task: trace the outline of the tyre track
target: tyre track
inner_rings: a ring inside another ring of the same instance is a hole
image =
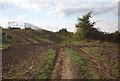
[[[33,37],[30,35],[28,35],[30,36],[26,35],[25,31],[23,35],[23,32],[19,32],[21,31],[15,33],[17,34],[27,41],[29,43],[39,43],[39,40],[34,37]]]
[[[65,53],[65,49],[64,48],[60,48],[59,51],[59,53],[58,58],[53,71],[52,72],[51,79],[72,79],[72,71],[70,69],[70,65],[69,67],[70,62],[66,54]]]
[[[73,49],[79,52],[81,52],[83,57],[86,58],[87,62],[89,66],[89,67],[94,68],[94,70],[99,78],[102,79],[113,79],[117,78],[116,74],[115,74],[113,70],[112,72],[112,69],[105,63],[98,58],[93,55],[85,50],[84,50],[81,48],[75,48]]]
[[[112,71],[110,67],[100,60],[93,55],[86,51],[81,48],[80,48],[76,46],[72,47],[72,45],[67,45],[69,46],[63,45],[65,46],[54,45],[50,46],[49,44],[42,45],[38,44],[30,44],[32,45],[27,45],[11,47],[8,49],[3,51],[4,55],[3,53],[3,74],[5,79],[10,78],[15,79],[13,78],[26,79],[30,79],[37,78],[38,75],[39,77],[39,72],[38,72],[41,66],[42,61],[44,57],[43,56],[45,55],[40,55],[44,52],[49,48],[53,47],[56,48],[58,47],[57,52],[58,50],[58,56],[56,60],[56,63],[52,72],[51,75],[50,79],[73,79],[73,72],[70,70],[75,68],[70,68],[70,61],[68,56],[67,56],[65,48],[71,48],[83,54],[81,56],[85,57],[87,60],[89,67],[91,67],[95,70],[96,74],[97,75],[102,79],[106,78],[111,79],[117,78],[115,73]],[[26,71],[22,69],[20,71],[19,69],[23,66],[28,64],[29,65],[30,65]],[[18,63],[18,67],[17,65]],[[32,60],[34,61],[31,61]],[[7,72],[8,71],[10,72]]]

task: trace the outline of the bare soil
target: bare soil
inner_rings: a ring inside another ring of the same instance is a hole
[[[86,57],[87,62],[89,66],[89,67],[93,68],[98,78],[99,77],[101,79],[114,79],[118,78],[118,74],[117,71],[112,70],[110,66],[109,66],[104,62],[98,58],[94,56],[94,55],[90,53],[85,50],[84,50],[81,48],[75,48],[73,49],[81,53],[81,54],[85,59]]]
[[[60,48],[59,51],[57,62],[51,76],[51,79],[73,79],[72,76],[73,78],[72,72],[70,68],[70,61],[66,54],[65,53],[65,49],[64,48]]]
[[[96,75],[101,79],[114,79],[118,77],[117,72],[112,70],[106,63],[102,61],[98,58],[96,57],[92,54],[84,50],[83,49],[76,46],[77,47],[67,46],[62,46],[50,44],[35,44],[31,43],[33,44],[19,45],[13,45],[7,49],[3,50],[2,58],[3,72],[3,78],[6,79],[38,79],[40,72],[39,71],[42,66],[44,59],[46,55],[46,53],[45,53],[48,49],[52,48],[54,49],[59,48],[58,51],[58,56],[56,62],[56,63],[52,72],[50,76],[51,79],[72,79],[74,78],[74,74],[73,73],[74,69],[79,69],[78,71],[81,71],[79,72],[76,71],[75,75],[81,76],[77,79],[85,79],[84,74],[85,76],[85,72],[81,70],[80,69],[81,68],[80,66],[72,68],[70,66],[70,61],[71,61],[67,55],[65,51],[66,48],[71,48],[79,52],[85,59],[86,57],[87,62],[89,66],[90,67],[94,69]]]
[[[22,79],[26,79],[24,78],[28,79],[37,78],[39,75],[39,70],[41,67],[45,57],[46,51],[51,48],[53,47],[51,46],[48,47],[46,44],[46,46],[44,45],[36,45],[32,44],[30,45],[20,45],[22,46],[18,45],[20,46],[10,47],[9,49],[3,50],[2,58],[3,74],[3,78],[8,79],[8,78],[17,79],[15,78],[19,79],[17,78]]]
[[[3,79],[38,79],[38,78],[40,74],[40,70],[43,65],[44,59],[45,59],[47,50],[51,48],[52,48],[59,52],[57,52],[58,56],[56,59],[56,63],[52,72],[50,76],[50,79],[74,79],[74,75],[73,71],[75,70],[73,69],[79,69],[75,73],[75,75],[77,75],[80,77],[77,79],[85,79],[85,72],[81,70],[80,69],[81,68],[80,66],[72,68],[70,66],[71,59],[68,57],[65,51],[66,48],[71,48],[80,53],[82,57],[86,58],[87,63],[89,66],[90,67],[94,69],[96,75],[101,79],[114,79],[118,78],[117,72],[115,71],[109,66],[98,58],[92,54],[82,49],[82,47],[99,47],[103,48],[105,47],[109,48],[113,47],[114,49],[114,45],[60,45],[52,44],[45,42],[41,41],[30,35],[27,35],[27,33],[19,32],[15,32],[13,33],[17,33],[20,37],[26,41],[24,44],[13,44],[8,48],[2,51],[2,75]],[[104,57],[111,60],[110,62],[117,63],[118,57],[118,55],[112,55],[112,53],[106,53],[104,49],[102,49],[104,53]],[[114,57],[114,58],[111,57],[115,56]],[[101,54],[103,54],[102,52]]]

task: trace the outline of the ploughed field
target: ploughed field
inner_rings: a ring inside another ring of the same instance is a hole
[[[24,45],[14,45],[4,50],[3,49],[2,60],[3,68],[2,66],[3,72],[3,79],[114,79],[118,78],[118,50],[117,46],[97,46],[97,45],[93,47],[87,46],[80,46],[65,45],[45,44],[28,44]]]
[[[16,44],[18,43],[11,44],[8,48],[2,50],[2,78],[5,79],[116,79],[119,77],[118,74],[118,55],[119,51],[117,46],[113,45],[66,45],[56,44],[44,42],[41,40],[39,40],[35,37],[27,33],[20,31],[13,31],[12,30],[14,37],[19,38],[17,41],[19,40],[19,42],[24,41],[20,44]]]

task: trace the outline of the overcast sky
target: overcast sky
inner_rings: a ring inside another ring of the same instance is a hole
[[[75,25],[77,22],[77,18],[82,16],[90,11],[93,11],[92,16],[93,17],[91,20],[91,21],[95,21],[97,22],[95,26],[97,28],[98,28],[103,31],[109,32],[113,32],[118,29],[118,1],[120,0],[0,0],[0,26],[5,27],[6,27],[8,22],[11,21],[23,22],[27,22],[48,30],[53,31],[57,31],[62,28],[67,28],[68,31],[70,31],[74,32],[75,30]]]

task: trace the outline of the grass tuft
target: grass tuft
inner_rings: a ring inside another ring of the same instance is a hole
[[[39,79],[48,79],[49,75],[51,72],[52,67],[54,64],[54,60],[56,55],[56,51],[53,49],[49,49],[47,53],[47,55],[43,64],[43,68],[40,69],[41,76],[40,74]]]
[[[86,59],[81,57],[83,56],[79,56],[81,55],[77,52],[73,50],[68,49],[67,52],[70,57],[72,61],[72,64],[75,65],[81,65],[83,67],[79,68],[86,72],[87,75],[86,76],[87,79],[93,79],[95,74],[94,70],[88,66],[85,60]]]

